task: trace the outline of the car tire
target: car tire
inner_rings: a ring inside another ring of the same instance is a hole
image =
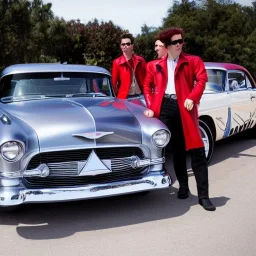
[[[214,141],[211,129],[209,127],[205,121],[199,120],[199,126],[203,142],[204,142],[205,152],[208,165],[209,164],[212,158],[213,153],[214,149]]]
[[[250,129],[250,134],[252,139],[256,139],[256,123],[253,128]]]

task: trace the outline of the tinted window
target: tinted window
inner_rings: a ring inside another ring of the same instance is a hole
[[[248,77],[247,75],[246,77],[246,84],[247,88],[253,88],[252,84],[249,78]]]
[[[206,88],[204,89],[211,91],[217,92],[221,92],[225,90],[225,83],[226,75],[226,71],[215,69],[207,69],[208,81],[206,84]]]

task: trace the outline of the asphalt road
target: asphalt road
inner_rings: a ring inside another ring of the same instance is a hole
[[[213,202],[217,207],[216,212],[207,212],[197,204],[196,188],[193,173],[189,170],[191,196],[185,200],[178,200],[176,196],[177,192],[177,182],[170,189],[155,191],[145,195],[133,195],[68,203],[33,205],[24,205],[17,211],[9,213],[1,212],[0,217],[1,230],[0,235],[0,256],[6,256],[41,255],[46,256],[65,255],[84,256],[104,255],[119,256],[147,255],[158,256],[202,256],[225,256],[256,256],[256,222],[255,218],[256,206],[256,141],[248,138],[239,136],[222,142],[216,145],[214,157],[209,167],[210,193]],[[173,175],[170,160],[168,166],[169,172]]]

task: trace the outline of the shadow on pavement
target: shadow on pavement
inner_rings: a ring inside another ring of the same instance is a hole
[[[17,211],[11,212],[0,212],[0,225],[15,225],[18,234],[25,239],[38,240],[57,239],[71,236],[78,232],[92,231],[120,227],[148,222],[151,221],[160,220],[177,217],[182,215],[189,211],[190,207],[194,205],[198,205],[197,196],[191,195],[187,200],[180,200],[176,198],[177,188],[171,187],[168,189],[156,191],[146,194],[133,194],[109,198],[105,198],[75,202],[32,205],[23,205]],[[212,198],[212,200],[217,207],[225,205],[230,198],[220,197],[218,198]],[[202,214],[205,214],[204,210],[202,208]]]
[[[30,205],[24,205],[19,207],[17,211],[11,212],[0,212],[0,225],[12,225],[16,226],[17,233],[25,239],[38,240],[56,239],[71,236],[78,232],[101,230],[143,223],[152,221],[161,220],[178,217],[184,215],[189,211],[191,206],[197,205],[199,207],[196,195],[191,195],[187,200],[181,200],[177,199],[177,190],[174,186],[164,190],[154,191],[147,194],[134,194],[123,196],[82,201],[76,202]],[[215,152],[210,166],[230,158],[239,157],[244,155],[243,151],[255,146],[255,140],[246,139],[239,135],[216,144]],[[218,207],[224,206],[230,198],[223,197],[211,198],[212,202]],[[170,158],[168,155],[167,170],[172,177],[175,178]],[[215,214],[206,212],[202,209],[202,214]],[[193,175],[193,171],[189,171],[189,176]]]
[[[209,166],[216,164],[229,158],[238,158],[243,156],[252,157],[256,157],[255,155],[250,155],[242,153],[242,152],[251,148],[255,146],[256,144],[256,140],[251,138],[251,134],[247,131],[237,135],[232,136],[229,138],[223,140],[216,143],[212,160]]]

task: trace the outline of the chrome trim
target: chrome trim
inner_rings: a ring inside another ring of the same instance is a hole
[[[20,179],[18,178],[15,179],[11,178],[13,179],[5,178],[1,178],[0,181],[0,188],[1,186],[4,187],[8,187],[19,186],[20,184]]]
[[[95,132],[84,133],[78,134],[72,134],[72,136],[85,138],[88,139],[97,139],[102,137],[108,135],[114,134],[114,132],[109,132],[97,131]]]
[[[154,159],[140,159],[139,157],[135,156],[133,157],[131,157],[131,165],[134,169],[140,167],[144,167],[154,165],[161,164],[165,163],[165,157]]]
[[[2,177],[9,178],[13,178],[30,177],[45,177],[49,176],[50,172],[50,171],[47,165],[45,164],[40,164],[37,168],[29,170],[20,171],[6,172],[0,172],[0,178]]]
[[[43,177],[41,178],[49,176],[50,172],[50,171],[47,165],[45,164],[40,164],[36,169],[30,170],[25,170],[23,173],[23,177],[32,177],[36,176],[39,177]]]
[[[146,176],[141,179],[118,182],[109,183],[105,184],[97,184],[73,188],[49,189],[27,189],[23,187],[8,187],[0,188],[0,206],[9,206],[18,205],[26,203],[54,202],[61,201],[67,201],[74,200],[95,198],[132,193],[151,190],[167,188],[171,185],[171,180],[170,176],[165,174],[162,171],[157,173],[150,173]]]
[[[0,177],[9,178],[36,177],[59,176],[86,176],[102,174],[112,172],[111,161],[106,159],[100,160],[97,155],[93,152],[87,161],[69,162],[49,163],[45,164],[45,163],[39,165],[37,168],[23,171],[22,170],[9,172],[0,172]],[[137,168],[158,165],[165,163],[165,157],[158,158],[154,159],[141,159],[137,156],[131,156],[133,157],[121,158],[123,164],[131,165],[130,166],[135,169]],[[111,159],[115,166],[119,159]],[[124,165],[119,165],[120,170],[124,169]],[[151,171],[155,171],[152,168]],[[157,168],[156,171],[160,171]]]
[[[10,125],[12,122],[8,115],[4,114],[3,113],[0,119],[1,121],[4,125]]]

